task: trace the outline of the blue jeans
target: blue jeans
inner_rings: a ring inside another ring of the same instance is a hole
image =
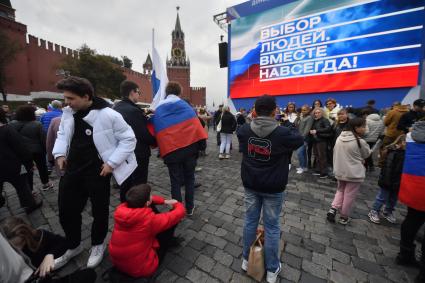
[[[384,204],[385,204],[385,210],[384,212],[389,214],[393,212],[395,206],[396,206],[398,198],[398,192],[393,190],[389,191],[382,188],[380,188],[380,190],[376,197],[375,201],[373,205],[372,209],[378,212],[379,212]]]
[[[305,169],[303,168],[307,168],[307,144],[305,141],[302,146],[297,150],[297,154],[299,162],[299,167]]]
[[[243,255],[244,259],[248,259],[251,245],[252,245],[256,238],[256,233],[262,209],[263,209],[263,219],[265,234],[265,241],[264,245],[265,253],[265,265],[267,271],[274,272],[279,268],[280,261],[279,250],[280,238],[281,234],[280,229],[280,213],[282,209],[284,198],[284,192],[271,194],[269,193],[259,193],[245,188],[245,203],[246,211],[243,235]]]

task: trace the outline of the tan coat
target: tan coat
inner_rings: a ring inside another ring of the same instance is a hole
[[[398,124],[400,120],[401,116],[409,111],[408,105],[402,105],[398,106],[394,106],[394,108],[390,111],[389,111],[384,120],[384,125],[387,127],[384,135],[392,138],[396,138],[400,135],[405,133],[404,132],[397,129]]]
[[[359,138],[361,148],[359,148],[356,138],[351,131],[343,131],[336,141],[334,149],[333,161],[334,167],[334,175],[337,180],[352,182],[363,182],[365,177],[365,172],[364,161],[371,153],[370,147],[365,140]]]

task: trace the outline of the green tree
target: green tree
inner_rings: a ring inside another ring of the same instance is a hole
[[[132,60],[126,56],[121,56],[123,64],[123,67],[130,69],[132,68]]]
[[[3,101],[6,102],[7,100],[7,94],[6,87],[7,89],[8,78],[6,72],[6,68],[8,64],[14,60],[16,56],[22,49],[18,41],[10,39],[3,31],[0,31],[0,91],[3,97]]]
[[[85,44],[77,50],[79,54],[78,59],[69,56],[65,58],[60,67],[73,76],[83,77],[89,80],[93,85],[96,95],[111,98],[115,98],[119,97],[119,87],[121,82],[126,79],[120,66],[110,59],[114,57],[97,54],[96,50],[90,48]]]

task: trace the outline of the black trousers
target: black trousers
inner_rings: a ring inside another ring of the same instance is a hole
[[[171,163],[167,164],[169,171],[171,186],[171,192],[172,198],[181,202],[182,202],[181,188],[184,184],[185,188],[185,205],[187,210],[191,210],[194,206],[194,191],[195,173],[195,169],[197,161],[196,156],[190,156],[185,161],[178,163]]]
[[[159,264],[161,264],[167,252],[170,247],[170,243],[174,237],[174,233],[176,228],[177,228],[177,225],[174,226],[156,235],[156,237],[158,241],[160,246],[158,250],[156,250],[159,260]],[[155,214],[159,214],[160,213],[158,209],[157,209],[155,205],[151,205],[151,207]]]
[[[103,243],[108,231],[109,210],[110,196],[110,182],[111,176],[103,177],[99,175],[95,176],[74,176],[66,175],[60,178],[58,199],[59,205],[59,219],[66,236],[68,247],[70,249],[76,248],[81,243],[81,232],[82,218],[81,214],[89,198],[90,198],[92,215],[94,219],[91,228],[91,237],[92,245],[98,245]]]
[[[40,179],[43,185],[48,183],[49,181],[48,170],[46,160],[46,153],[33,153],[33,160],[36,165],[37,168],[39,173]],[[31,190],[33,190],[33,172],[29,173],[28,174],[28,180]]]
[[[325,142],[317,142],[313,143],[313,152],[315,156],[316,170],[322,174],[326,174],[327,172],[327,143]]]
[[[416,235],[421,227],[425,222],[425,212],[416,210],[412,208],[408,207],[408,212],[405,219],[401,225],[401,245],[409,249],[414,248],[414,242]],[[425,261],[425,236],[422,240],[422,261]]]
[[[146,184],[148,179],[149,157],[143,159],[137,160],[138,164],[138,166],[132,174],[119,186],[120,188],[120,201],[125,203],[126,199],[126,194],[128,190],[137,185],[144,184]]]
[[[20,203],[21,207],[25,208],[26,207],[32,207],[35,205],[35,201],[28,183],[28,172],[27,174],[23,174],[14,176],[10,176],[6,178],[1,180],[1,184],[0,193],[2,193],[3,189],[3,183],[6,182],[10,183],[15,189]]]

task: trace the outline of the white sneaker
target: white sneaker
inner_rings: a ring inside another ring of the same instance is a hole
[[[54,270],[58,270],[59,269],[68,263],[70,259],[71,259],[79,254],[83,251],[83,248],[81,244],[76,248],[74,249],[69,249],[60,257],[55,259],[54,262]]]
[[[293,164],[290,164],[288,166],[290,172],[292,165]]]
[[[304,172],[303,168],[297,168],[296,171],[297,174],[302,174]]]
[[[281,263],[279,263],[279,269],[278,267],[277,271],[273,272],[267,271],[267,273],[266,282],[271,283],[275,283],[279,274],[281,271]]]
[[[102,244],[94,246],[92,246],[90,255],[88,260],[87,267],[88,268],[94,268],[98,266],[101,262],[102,261],[104,252],[107,246],[102,243]]]
[[[371,210],[368,215],[371,222],[376,223],[374,224],[379,224],[380,222],[380,220],[378,212],[374,210]]]
[[[246,272],[248,268],[248,260],[247,260],[243,258],[242,257],[242,262],[241,269]]]
[[[225,154],[224,158],[226,159],[230,159],[230,154]]]
[[[224,159],[224,154],[220,153],[219,155],[219,159]]]

